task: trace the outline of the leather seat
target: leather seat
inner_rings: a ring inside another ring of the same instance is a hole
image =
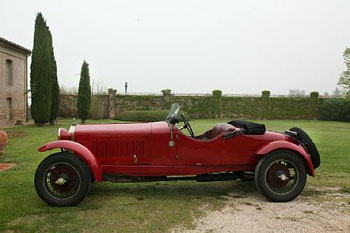
[[[209,139],[217,137],[218,136],[223,133],[227,133],[235,131],[236,129],[235,127],[229,124],[225,123],[220,123],[216,124],[213,128],[211,134],[211,138]]]
[[[213,129],[207,131],[203,134],[196,137],[194,138],[204,140],[208,139],[212,139],[218,136],[223,133],[227,133],[235,131],[237,128],[230,124],[224,123],[217,123],[213,128]]]

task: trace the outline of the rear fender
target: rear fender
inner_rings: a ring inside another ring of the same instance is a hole
[[[302,156],[303,159],[308,167],[308,174],[314,177],[315,175],[314,168],[311,159],[305,150],[302,146],[299,146],[290,142],[284,141],[274,141],[267,144],[260,148],[256,154],[259,155],[265,155],[273,151],[280,150],[288,150],[296,152],[298,155]]]
[[[84,146],[80,144],[73,141],[67,140],[57,140],[59,141],[54,141],[46,144],[38,149],[39,152],[44,152],[48,150],[59,148],[61,148],[69,150],[74,151],[74,155],[75,154],[85,161],[89,166],[93,174],[96,181],[101,182],[102,180],[102,170],[100,165],[98,161],[91,151]]]

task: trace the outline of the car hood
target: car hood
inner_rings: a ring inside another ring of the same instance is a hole
[[[108,136],[117,135],[129,136],[140,135],[151,135],[153,126],[155,128],[162,126],[166,127],[167,126],[166,122],[155,122],[153,123],[133,123],[111,124],[82,124],[71,127],[69,131],[75,135],[73,136],[88,135],[96,135],[100,136],[104,135]]]

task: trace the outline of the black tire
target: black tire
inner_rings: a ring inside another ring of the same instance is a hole
[[[270,153],[260,160],[256,167],[255,174],[255,182],[257,187],[264,196],[269,200],[275,202],[285,202],[290,201],[294,199],[301,193],[304,188],[306,181],[307,177],[306,170],[304,162],[300,157],[300,156],[292,152],[283,150],[279,150]],[[294,177],[292,176],[291,171],[294,171]],[[284,175],[283,180],[281,175]]]
[[[302,142],[306,147],[311,156],[312,164],[313,162],[314,169],[318,168],[320,165],[320,155],[314,143],[307,133],[303,130],[299,128],[295,127],[294,127],[289,130],[297,133],[297,136],[296,136],[298,140],[302,141]]]
[[[59,152],[51,155],[41,162],[36,171],[34,181],[36,190],[39,196],[43,201],[52,206],[75,206],[83,200],[89,191],[91,178],[90,170],[86,164],[80,158],[73,154],[66,152]],[[62,178],[64,180],[57,181]]]

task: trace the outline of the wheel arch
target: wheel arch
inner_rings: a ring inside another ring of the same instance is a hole
[[[46,144],[37,149],[40,152],[46,152],[44,151],[60,148],[66,149],[72,151],[84,161],[88,164],[89,168],[90,168],[94,178],[96,181],[101,182],[102,180],[102,170],[100,165],[98,161],[94,155],[89,149],[82,145],[78,143],[68,140],[57,140],[59,141],[54,141]]]
[[[305,150],[305,149],[300,146],[297,145],[290,142],[284,141],[273,141],[261,147],[256,153],[258,155],[262,155],[260,156],[266,155],[272,152],[280,150],[285,150],[293,152],[300,156],[303,160],[305,164],[307,169],[307,173],[311,176],[315,176],[314,166],[313,165],[311,159]]]

